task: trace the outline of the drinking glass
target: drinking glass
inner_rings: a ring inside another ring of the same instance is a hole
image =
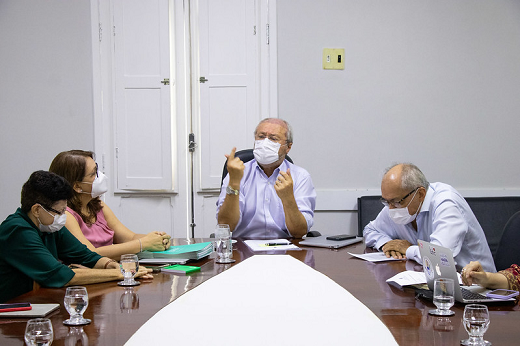
[[[134,278],[139,269],[139,264],[137,255],[133,254],[125,254],[121,256],[119,264],[120,264],[120,269],[125,281],[118,282],[118,285],[123,286],[135,286],[140,285],[140,282],[136,281]]]
[[[461,345],[480,346],[487,345],[491,345],[491,343],[483,339],[483,335],[487,330],[490,322],[488,309],[486,305],[476,304],[470,304],[465,307],[463,315],[463,323],[465,328],[469,335],[469,338],[461,341]]]
[[[53,340],[53,328],[50,320],[46,318],[39,318],[35,319],[30,319],[27,323],[24,337],[26,344],[30,346],[34,345],[38,345],[47,346],[51,345]]]
[[[454,280],[445,278],[439,278],[434,281],[433,303],[434,303],[438,309],[430,310],[428,314],[445,316],[450,316],[456,314],[449,309],[454,305]]]
[[[230,229],[228,224],[218,224],[215,231],[216,245],[217,256],[216,263],[232,263],[236,261],[231,258],[232,252],[232,242]]]
[[[70,286],[72,287],[67,287],[64,300],[64,305],[66,309],[70,315],[70,318],[62,322],[66,325],[84,325],[89,324],[92,320],[83,318],[83,314],[88,306],[88,296],[86,288],[81,286]]]

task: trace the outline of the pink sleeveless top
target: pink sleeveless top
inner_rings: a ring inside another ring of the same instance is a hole
[[[73,215],[77,221],[83,234],[92,244],[96,248],[113,244],[114,231],[110,229],[107,223],[103,213],[102,208],[97,214],[95,223],[89,226],[83,221],[80,215],[73,210],[67,206],[67,211]]]

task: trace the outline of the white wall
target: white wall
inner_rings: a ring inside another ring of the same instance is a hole
[[[20,193],[22,185],[33,171],[48,168],[55,155],[61,151],[76,148],[93,149],[94,138],[93,129],[91,31],[90,0],[50,0],[42,1],[20,0],[1,0],[0,5],[0,99],[0,160],[2,168],[0,172],[0,219],[2,220],[20,205]]]
[[[516,149],[520,147],[518,111],[520,107],[520,1],[450,0],[320,0],[277,0],[278,38],[278,86],[279,114],[294,126],[295,141],[291,154],[296,163],[308,169],[318,190],[318,209],[315,228],[325,233],[345,232],[356,233],[355,195],[378,193],[382,169],[394,161],[411,161],[420,166],[430,180],[448,182],[460,190],[484,193],[520,194],[520,163]],[[46,169],[57,152],[73,148],[94,149],[90,0],[48,0],[44,1],[2,0],[0,4],[0,114],[1,118],[0,137],[2,169],[0,173],[0,220],[18,207],[21,186],[33,170]],[[324,71],[321,67],[322,48],[346,48],[346,69],[342,71]],[[183,189],[172,207],[185,215],[187,190]],[[214,215],[212,199],[208,197],[203,211],[197,209],[196,216]],[[185,143],[185,126],[180,126],[179,144]],[[139,208],[133,205],[130,214]]]
[[[291,157],[299,164],[308,169],[318,190],[318,209],[329,209],[333,205],[348,204],[343,209],[355,208],[355,193],[378,194],[382,170],[396,160],[416,163],[431,181],[443,181],[469,193],[496,194],[519,194],[520,184],[519,136],[520,86],[520,1],[452,0],[421,1],[409,0],[351,0],[347,1],[329,0],[277,0],[279,115],[293,124],[295,136]],[[345,48],[345,71],[323,70],[321,64],[322,48]],[[316,227],[321,230],[320,223],[356,225],[353,221],[341,220],[346,214],[318,212]]]

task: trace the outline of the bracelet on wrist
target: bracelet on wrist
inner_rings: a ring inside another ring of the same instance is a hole
[[[140,252],[144,251],[143,250],[141,239],[138,239],[140,247]]]

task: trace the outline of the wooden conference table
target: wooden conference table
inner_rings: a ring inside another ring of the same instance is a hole
[[[404,270],[421,270],[419,265],[412,261],[400,261],[371,263],[353,257],[347,252],[360,253],[367,251],[362,243],[336,250],[301,246],[303,251],[287,251],[288,254],[304,262],[332,279],[351,293],[384,322],[400,345],[458,345],[461,339],[467,339],[467,334],[461,322],[464,306],[456,303],[453,309],[456,315],[445,318],[428,315],[428,310],[435,307],[431,302],[416,298],[414,290],[407,288],[402,290],[387,284],[385,280]],[[80,339],[84,345],[122,345],[149,319],[164,306],[189,290],[254,254],[243,242],[239,241],[234,245],[233,257],[237,263],[224,265],[214,263],[214,253],[208,258],[192,263],[201,267],[201,272],[186,276],[163,273],[154,274],[154,279],[130,289],[117,286],[116,282],[88,285],[89,305],[84,315],[93,321],[87,326],[69,328],[61,323],[69,317],[63,305],[65,289],[54,289],[42,288],[18,297],[10,302],[61,303],[60,309],[48,316],[52,322],[55,334],[53,345],[81,345]],[[491,324],[484,337],[495,345],[517,345],[520,337],[520,307],[508,303],[489,307]],[[0,318],[0,345],[22,345],[24,332],[27,319],[12,319]],[[204,323],[213,323],[202,318],[194,320],[204,332]],[[295,341],[306,334],[299,331],[288,331],[295,334]],[[187,244],[187,239],[175,239],[174,245]],[[189,242],[203,242],[209,239],[196,238]],[[370,331],[367,331],[367,344],[370,343]],[[175,330],[162,332],[174,334]],[[290,299],[289,292],[286,299]]]

